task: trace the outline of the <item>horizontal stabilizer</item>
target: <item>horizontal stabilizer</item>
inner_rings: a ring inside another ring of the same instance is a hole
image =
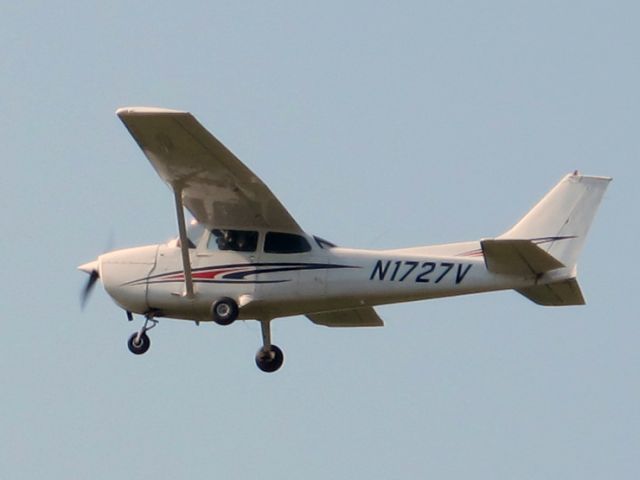
[[[493,239],[489,240],[482,240],[481,244],[486,266],[488,270],[495,273],[502,274],[526,276],[543,274],[548,271],[564,267],[565,265],[549,254],[537,246],[531,240],[515,239]]]
[[[313,323],[330,327],[379,327],[384,326],[384,322],[377,314],[373,308],[369,307],[364,307],[348,310],[343,310],[309,314],[307,316]]]
[[[518,289],[517,291],[535,303],[544,306],[558,306],[583,305],[586,303],[583,296],[577,281],[574,277],[560,282]]]

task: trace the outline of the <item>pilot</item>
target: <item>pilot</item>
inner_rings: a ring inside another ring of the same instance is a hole
[[[237,240],[236,233],[235,231],[231,230],[226,230],[225,233],[225,239],[227,243],[227,249],[230,250],[237,250],[236,245]]]
[[[218,249],[221,250],[227,250],[228,248],[228,242],[226,236],[226,232],[222,231],[218,229],[213,229],[212,233],[215,237],[216,244]]]
[[[247,250],[248,243],[247,238],[247,234],[244,232],[238,232],[237,234],[236,249],[237,251],[241,251],[242,252]]]

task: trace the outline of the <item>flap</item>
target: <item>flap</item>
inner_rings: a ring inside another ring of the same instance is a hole
[[[487,269],[492,272],[502,274],[527,276],[532,275],[538,275],[546,272],[552,270],[565,267],[565,265],[549,254],[537,246],[530,240],[493,239],[491,240],[482,240],[481,244]]]
[[[328,312],[308,314],[307,316],[313,323],[330,327],[379,327],[384,326],[384,321],[380,318],[372,307],[362,307],[357,309],[333,311]]]

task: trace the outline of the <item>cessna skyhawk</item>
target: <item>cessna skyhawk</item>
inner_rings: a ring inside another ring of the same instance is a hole
[[[577,281],[577,261],[593,217],[611,178],[580,175],[577,171],[566,176],[513,227],[498,237],[459,243],[386,250],[366,250],[341,247],[305,232],[266,185],[188,112],[134,106],[117,110],[117,114],[161,178],[167,183],[174,195],[179,237],[171,242],[109,252],[78,268],[91,275],[83,293],[83,304],[98,278],[117,305],[124,309],[130,321],[135,313],[144,316],[142,327],[129,338],[128,347],[135,354],[143,354],[151,347],[148,333],[160,317],[228,325],[238,319],[254,319],[261,323],[262,345],[256,355],[256,365],[265,372],[274,372],[283,365],[283,352],[271,342],[271,321],[280,317],[303,315],[316,324],[332,327],[376,327],[384,324],[373,308],[378,305],[500,290],[513,289],[539,305],[551,306],[581,305],[585,302]],[[196,220],[186,225],[185,206]]]

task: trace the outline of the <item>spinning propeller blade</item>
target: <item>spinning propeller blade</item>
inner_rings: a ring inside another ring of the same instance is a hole
[[[81,293],[81,306],[83,310],[93,289],[96,283],[100,277],[98,269],[98,261],[94,261],[83,265],[79,266],[78,269],[85,272],[89,274],[89,278],[83,289]]]

